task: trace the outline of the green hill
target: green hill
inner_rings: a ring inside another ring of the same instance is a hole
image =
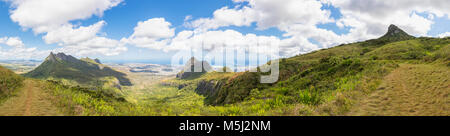
[[[394,41],[401,41],[408,40],[416,38],[415,37],[408,34],[407,33],[396,26],[394,25],[390,25],[388,29],[388,31],[385,35],[378,39],[380,40],[384,40],[393,42]]]
[[[53,78],[60,79],[75,81],[80,84],[87,85],[97,85],[101,82],[118,82],[114,84],[124,86],[128,86],[132,85],[130,81],[126,76],[126,74],[116,71],[100,63],[98,59],[94,60],[87,58],[77,59],[69,55],[62,53],[55,54],[51,53],[45,60],[42,64],[29,73],[24,74],[24,76],[29,77],[41,79],[49,79]]]
[[[22,77],[7,69],[0,66],[0,104],[6,98],[12,95],[16,89],[17,89],[23,85],[23,77]]]
[[[190,88],[206,97],[205,103],[210,105],[247,104],[254,105],[262,101],[270,107],[284,107],[281,105],[310,105],[316,108],[323,107],[330,108],[327,110],[332,110],[338,107],[342,107],[338,110],[346,109],[350,103],[349,99],[355,99],[377,89],[386,76],[392,71],[400,67],[400,65],[405,63],[433,65],[450,67],[450,38],[416,38],[406,33],[395,25],[391,25],[385,35],[380,38],[356,43],[341,45],[333,48],[325,49],[289,58],[280,59],[280,76],[278,82],[273,84],[259,84],[260,76],[268,74],[259,72],[255,73],[248,72],[236,73],[230,76],[223,76],[217,79],[212,78],[216,73],[209,73],[202,76],[194,81],[189,82],[192,86],[181,83],[181,87]],[[339,106],[330,106],[331,104]]]

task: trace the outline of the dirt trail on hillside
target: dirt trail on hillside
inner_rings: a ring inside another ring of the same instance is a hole
[[[359,103],[355,104],[354,109],[348,114],[353,115],[367,115],[371,116],[375,115],[388,116],[396,116],[400,115],[409,116],[416,116],[427,115],[431,116],[440,115],[449,116],[450,104],[450,100],[448,96],[450,92],[450,69],[444,66],[428,65],[420,65],[404,64],[387,76],[385,78],[378,89],[366,98],[362,99]]]
[[[5,102],[0,106],[0,116],[55,116],[64,115],[59,112],[57,107],[52,104],[48,98],[49,96],[40,88],[39,84],[34,81],[30,80],[24,80],[24,87],[19,91],[17,95],[12,97]]]

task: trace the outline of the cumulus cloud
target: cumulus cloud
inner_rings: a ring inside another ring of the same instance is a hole
[[[200,50],[202,49],[206,51],[212,51],[221,48],[219,47],[224,47],[234,49],[238,49],[247,48],[251,46],[259,46],[263,49],[268,49],[267,46],[274,45],[278,46],[280,44],[280,40],[276,37],[272,36],[258,36],[254,34],[247,34],[245,35],[237,31],[233,30],[219,30],[215,31],[209,31],[202,33],[195,33],[192,31],[184,31],[179,33],[176,37],[172,39],[171,43],[166,46],[165,51],[176,50]],[[261,53],[271,53],[270,50],[264,50],[266,51],[261,50]]]
[[[175,29],[171,28],[171,23],[164,20],[166,19],[163,18],[155,18],[142,22],[138,22],[137,26],[134,28],[134,32],[132,35],[132,37],[145,37],[153,39],[169,38],[173,36],[175,32]]]
[[[4,44],[12,47],[23,47],[24,45],[20,38],[18,37],[3,37],[1,38],[0,39],[0,44]]]
[[[126,47],[117,40],[107,38],[101,35],[101,29],[106,25],[106,21],[100,21],[94,24],[87,26],[72,25],[71,21],[81,20],[90,18],[93,16],[102,16],[104,11],[108,10],[122,2],[122,0],[8,0],[11,4],[11,13],[10,18],[21,26],[25,30],[30,29],[37,34],[43,34],[43,40],[48,44],[56,44],[62,47],[65,52],[74,52],[79,55],[99,54],[108,55],[116,55],[121,52],[126,51]]]
[[[331,13],[330,11],[322,9],[322,2],[315,0],[284,0],[280,1],[268,0],[233,0],[237,6],[233,8],[225,7],[216,10],[211,18],[200,18],[186,23],[186,26],[193,28],[196,33],[208,33],[208,31],[229,26],[236,26],[240,27],[245,26],[250,26],[255,22],[258,30],[264,30],[270,28],[276,28],[281,31],[285,32],[284,37],[276,37],[280,44],[280,54],[287,57],[295,55],[299,53],[305,53],[323,47],[328,47],[336,44],[340,42],[350,41],[342,39],[350,36],[345,37],[339,36],[332,32],[324,29],[316,28],[317,24],[333,22],[335,21],[330,17]],[[310,42],[309,39],[313,39],[321,43],[323,45],[315,45]]]
[[[172,38],[175,34],[175,29],[171,27],[171,23],[166,21],[164,18],[152,18],[142,22],[138,22],[137,26],[134,29],[134,33],[128,38],[122,38],[121,42],[135,45],[139,47],[158,49],[160,49],[167,44],[168,44],[170,38]]]
[[[0,40],[0,58],[5,59],[33,59],[38,57],[42,57],[50,52],[51,51],[42,51],[36,50],[38,49],[34,47],[30,48],[26,48],[24,44],[20,38],[18,37],[2,37]],[[3,48],[2,47],[1,45],[7,45],[8,47],[7,49]]]
[[[323,4],[319,1],[313,0],[283,0],[282,2],[270,0],[234,0],[236,6],[232,8],[228,7],[223,7],[213,12],[212,18],[205,18],[193,19],[191,15],[187,17],[185,24],[188,28],[194,28],[190,30],[183,31],[174,36],[168,30],[171,30],[169,23],[162,19],[150,19],[147,24],[146,29],[138,27],[144,24],[144,22],[139,23],[135,29],[135,33],[130,38],[122,39],[123,42],[141,47],[156,49],[161,49],[166,51],[186,49],[192,49],[194,50],[204,48],[209,51],[226,46],[227,48],[244,47],[251,47],[257,45],[262,41],[267,40],[272,44],[277,43],[272,48],[280,47],[280,55],[287,57],[302,53],[309,52],[320,48],[321,46],[312,44],[308,39],[312,38],[321,43],[326,44],[324,47],[344,41],[342,36],[339,36],[330,31],[316,27],[317,24],[324,23],[333,22],[334,20],[330,18],[330,11],[321,9]],[[254,22],[257,26],[257,29],[262,30],[270,28],[277,28],[285,33],[285,37],[265,36],[260,36],[253,34],[243,34],[237,31],[231,30],[227,30],[221,31],[216,29],[231,26],[236,26],[240,27],[247,26],[251,26]],[[260,49],[271,49],[268,45],[264,47]],[[163,36],[153,36],[158,34],[166,34]],[[139,38],[138,33],[144,33]],[[154,28],[150,26],[159,26],[159,28]],[[158,21],[149,21],[151,20],[160,20]],[[171,37],[167,33],[173,36]]]
[[[239,9],[239,7],[238,7],[231,9],[228,7],[223,7],[223,8],[216,10],[213,14],[213,18],[201,18],[185,24],[188,27],[197,28],[197,29],[205,31],[211,29],[216,29],[222,27],[234,25],[232,26],[250,26],[252,22],[254,22],[255,18],[253,16],[254,12],[252,8],[246,7]],[[185,20],[187,21],[191,20],[189,19],[190,20]]]
[[[450,14],[450,9],[445,5],[450,5],[450,1],[446,0],[435,0],[431,1],[415,0],[397,0],[393,1],[379,0],[367,0],[363,1],[359,0],[324,0],[331,4],[339,9],[343,15],[343,18],[338,21],[339,26],[345,26],[352,27],[357,31],[362,31],[366,35],[380,35],[387,26],[391,24],[395,24],[402,28],[407,32],[414,35],[425,36],[430,29],[433,23],[432,19],[435,17],[433,16],[442,17]],[[417,15],[419,14],[425,14],[426,17]]]
[[[321,9],[322,5],[321,1],[311,0],[276,0],[278,1],[270,0],[232,0],[239,5],[233,8],[224,7],[215,11],[212,18],[201,18],[186,24],[191,27],[205,29],[216,29],[220,27],[231,26],[250,26],[254,22],[256,22],[259,29],[265,29],[273,27],[277,27],[281,29],[284,29],[290,25],[295,24],[313,25],[320,23],[332,22],[333,20],[329,18],[330,14],[330,11],[324,10]],[[248,5],[244,5],[244,1],[248,3]]]
[[[76,28],[71,24],[67,24],[48,32],[43,38],[46,43],[49,44],[59,43],[60,45],[69,44],[74,44],[85,41],[95,38],[100,31],[102,27],[107,23],[103,21],[101,21],[94,24],[86,27],[82,26]]]

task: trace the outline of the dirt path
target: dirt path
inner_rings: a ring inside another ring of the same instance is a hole
[[[54,116],[63,115],[58,110],[53,104],[47,99],[49,95],[42,91],[38,83],[32,80],[28,79],[28,80],[24,81],[24,87],[19,91],[17,95],[9,99],[0,106],[0,116]]]
[[[403,64],[386,77],[380,87],[366,98],[362,99],[361,102],[357,103],[354,108],[350,113],[350,115],[374,115],[393,116],[402,115],[409,116],[432,115],[440,115],[449,116],[450,104],[450,100],[448,96],[450,92],[450,70],[448,67],[431,65],[419,65]]]

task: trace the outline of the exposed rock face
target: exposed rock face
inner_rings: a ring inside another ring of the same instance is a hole
[[[199,94],[202,95],[209,97],[216,95],[217,93],[223,85],[223,83],[219,81],[215,81],[214,80],[210,81],[201,81],[199,82],[197,87],[195,91]]]
[[[200,76],[204,74],[213,70],[213,69],[209,64],[208,62],[204,61],[199,61],[193,57],[186,63],[186,64],[183,71],[179,73],[178,73],[176,77],[180,79],[184,79],[195,78]]]
[[[380,39],[392,41],[399,41],[413,39],[414,37],[408,34],[404,31],[398,27],[392,24],[392,25],[389,26],[388,31],[385,35],[380,38]]]

